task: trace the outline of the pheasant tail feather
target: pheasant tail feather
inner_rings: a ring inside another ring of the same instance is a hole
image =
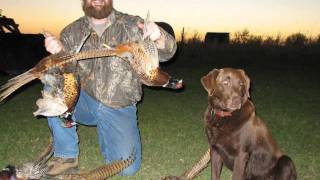
[[[190,169],[185,172],[185,173],[181,176],[186,178],[189,179],[193,179],[204,169],[208,166],[208,164],[210,161],[211,156],[210,155],[211,151],[210,148],[209,148],[196,164]]]
[[[87,173],[75,174],[67,174],[58,176],[57,179],[66,180],[71,180],[75,179],[82,180],[104,180],[113,176],[117,174],[132,164],[135,159],[135,151],[131,152],[133,153],[127,158],[128,159],[116,161],[110,164],[107,164],[92,170],[91,171]]]
[[[42,165],[48,161],[49,159],[53,154],[53,138],[51,137],[49,141],[49,143],[46,148],[42,151],[38,158],[36,159],[35,164]]]
[[[88,176],[90,180],[103,180],[107,178],[111,177],[119,173],[130,165],[131,165],[134,160],[134,156],[131,155],[128,159],[117,161],[110,164],[107,164],[88,173],[87,177]]]
[[[8,81],[8,82],[1,87],[0,92],[0,102],[2,101],[15,91],[24,85],[33,80],[37,78],[32,72],[33,69],[30,69],[30,70],[9,80]]]

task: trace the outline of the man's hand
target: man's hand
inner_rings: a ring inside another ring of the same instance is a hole
[[[46,50],[52,54],[56,54],[63,50],[64,50],[64,48],[60,40],[57,39],[54,35],[47,31],[43,31],[43,34],[45,38],[45,46]]]
[[[161,49],[165,48],[165,38],[163,34],[161,32],[159,26],[155,23],[151,21],[150,21],[146,24],[139,23],[138,26],[139,28],[144,29],[144,26],[148,26],[146,27],[147,31],[143,33],[143,38],[150,37],[151,40],[155,42],[158,48]]]

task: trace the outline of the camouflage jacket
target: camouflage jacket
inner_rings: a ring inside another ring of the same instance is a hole
[[[79,75],[82,89],[88,94],[108,107],[117,108],[131,105],[141,100],[142,92],[142,85],[136,74],[132,70],[129,64],[117,57],[105,57],[87,61],[85,60],[78,62],[77,67],[77,71]],[[120,43],[125,43],[131,41],[137,41],[142,39],[143,35],[142,29],[137,26],[138,22],[142,23],[144,20],[137,16],[133,16],[114,10],[108,18],[108,23],[106,24],[106,28],[100,36],[95,32],[89,18],[85,16],[80,18],[63,29],[60,36],[61,41],[66,51],[72,52],[76,52],[79,47],[83,44],[81,51],[104,48],[103,44],[113,47]],[[159,58],[161,62],[169,60],[174,54],[176,50],[176,43],[173,37],[160,28],[162,34],[165,35],[166,41],[164,49],[159,50]]]

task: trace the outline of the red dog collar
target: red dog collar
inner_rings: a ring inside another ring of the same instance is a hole
[[[211,114],[215,116],[220,118],[232,116],[232,113],[227,111],[214,111],[212,108],[211,113]]]
[[[217,111],[213,114],[215,114],[215,116],[221,117],[232,116],[232,113],[227,111]]]

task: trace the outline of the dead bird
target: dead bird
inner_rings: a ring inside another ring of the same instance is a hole
[[[45,57],[37,64],[32,68],[26,72],[11,79],[0,88],[0,102],[2,101],[19,88],[24,85],[36,79],[40,79],[42,83],[51,87],[49,90],[42,91],[42,98],[38,99],[36,103],[39,109],[33,113],[36,116],[41,115],[46,117],[55,116],[59,116],[65,120],[65,126],[69,127],[74,125],[71,119],[71,115],[80,93],[79,82],[77,79],[76,67],[75,62],[81,60],[89,60],[95,58],[111,56],[117,56],[128,63],[129,63],[133,70],[138,76],[143,84],[150,86],[158,86],[173,89],[179,89],[183,87],[183,83],[181,79],[172,78],[169,74],[161,70],[159,63],[158,50],[156,45],[148,36],[137,42],[130,42],[118,45],[114,48],[109,47],[104,49],[79,52],[88,37],[88,36],[83,39],[82,43],[78,48],[78,52],[72,53],[63,52]],[[147,34],[147,26],[144,26],[143,31],[143,35]],[[149,12],[148,12],[145,23],[149,23]]]
[[[0,102],[2,101],[19,88],[24,85],[36,79],[40,79],[44,83],[54,84],[55,90],[50,93],[43,92],[43,94],[45,101],[40,101],[36,104],[39,106],[39,110],[35,112],[35,115],[54,116],[58,114],[61,115],[69,109],[76,103],[72,101],[76,101],[79,94],[78,89],[78,85],[75,79],[71,74],[62,72],[68,65],[76,61],[89,59],[108,56],[117,56],[129,63],[144,84],[148,86],[157,86],[174,89],[182,88],[183,85],[182,80],[178,80],[172,77],[167,73],[161,70],[159,66],[158,52],[156,46],[153,42],[145,40],[146,41],[134,42],[130,42],[125,44],[121,44],[112,49],[106,48],[107,49],[85,51],[77,53],[66,53],[64,52],[48,56],[44,58],[35,66],[26,72],[11,79],[4,85],[0,88]],[[58,111],[59,112],[51,112],[52,108],[50,108],[51,102]],[[55,73],[51,74],[51,72],[58,69],[61,73]],[[46,101],[50,102],[49,104],[41,103]]]
[[[36,160],[24,163],[23,164],[16,167],[11,165],[9,165],[4,169],[0,172],[0,180],[27,180],[40,179],[47,172],[49,168],[46,164],[47,162],[51,157],[53,153],[53,148],[52,139],[50,139],[49,145],[43,150]]]
[[[37,107],[38,105],[38,110],[34,112],[34,116],[38,116],[40,115],[48,117],[53,116],[59,116],[62,121],[62,126],[67,127],[71,127],[76,124],[71,118],[72,117],[72,113],[76,103],[79,96],[80,90],[79,82],[76,74],[72,73],[62,73],[60,74],[54,74],[56,75],[49,74],[45,74],[41,81],[47,86],[42,92],[42,98],[40,98],[36,101]],[[48,86],[50,88],[46,88]]]
[[[135,158],[135,150],[133,150],[131,154],[127,159],[121,160],[116,161],[109,164],[106,164],[94,169],[89,171],[90,172],[86,172],[74,174],[67,174],[55,176],[53,179],[56,180],[104,180],[113,176],[119,173],[124,169],[131,165],[134,162]]]
[[[50,141],[46,148],[42,151],[36,160],[25,163],[16,167],[15,166],[9,165],[0,172],[0,180],[37,180],[47,176],[44,174],[51,168],[46,164],[53,154],[53,142],[51,137]],[[54,177],[50,177],[50,179],[73,180],[75,179],[80,180],[103,180],[107,178],[111,177],[117,174],[129,166],[134,162],[135,158],[135,149],[133,149],[129,157],[125,159],[121,159],[108,164],[105,164],[97,168],[91,170],[87,172],[83,172],[74,174],[69,174],[59,175]]]

